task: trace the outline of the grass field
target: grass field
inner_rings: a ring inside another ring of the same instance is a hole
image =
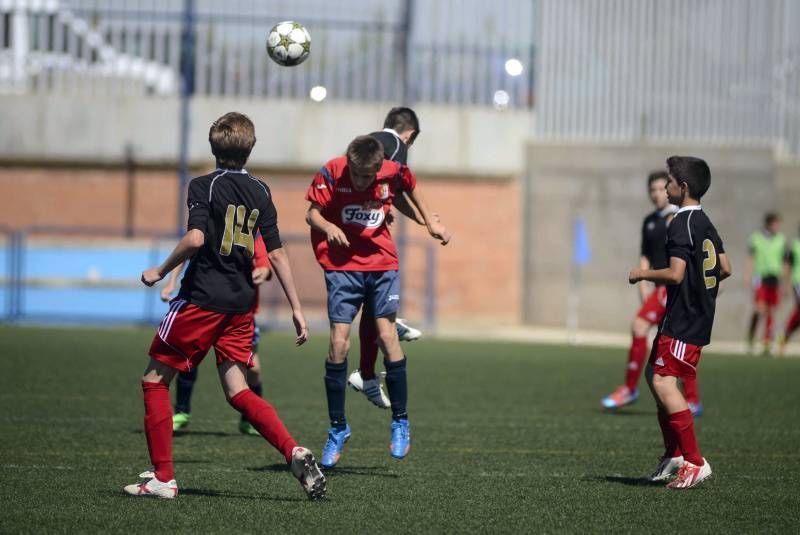
[[[329,473],[329,500],[321,503],[308,502],[274,450],[258,437],[243,437],[236,432],[237,414],[224,401],[211,359],[201,365],[190,428],[174,438],[176,472],[182,495],[175,501],[125,498],[120,489],[149,464],[141,420],[143,412],[139,380],[152,330],[98,330],[1,327],[0,332],[0,446],[3,480],[0,490],[0,532],[146,532],[153,529],[204,532],[538,532],[542,531],[797,532],[800,521],[800,359],[774,360],[705,355],[699,380],[707,411],[697,424],[701,449],[716,471],[713,479],[700,488],[681,493],[646,484],[640,477],[652,470],[661,451],[653,403],[645,393],[638,404],[617,414],[602,414],[598,400],[622,378],[624,355],[620,350],[512,344],[421,341],[408,346],[413,447],[407,460],[394,462],[387,453],[389,414],[370,406],[360,394],[348,393],[348,418],[354,431],[339,467]],[[298,350],[285,335],[268,335],[261,342],[266,374],[265,392],[299,442],[319,453],[325,438],[327,416],[322,378],[326,339],[316,338]]]

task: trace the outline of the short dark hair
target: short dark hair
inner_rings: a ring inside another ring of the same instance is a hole
[[[408,145],[412,144],[420,132],[419,120],[416,114],[411,108],[405,107],[393,107],[388,113],[384,121],[384,128],[390,128],[394,130],[399,134],[410,130],[414,131],[409,140]]]
[[[657,170],[650,173],[648,177],[648,189],[656,180],[663,180],[668,181],[668,173],[664,170]]]
[[[780,217],[778,213],[774,212],[767,212],[769,213],[765,214],[764,221],[765,226],[768,226],[776,222],[780,222]]]
[[[246,163],[256,141],[254,124],[246,115],[235,112],[229,112],[216,120],[211,126],[209,132],[209,141],[212,152],[216,158],[218,167],[226,169],[242,169]]]
[[[688,156],[672,156],[667,159],[667,167],[670,175],[676,178],[680,184],[682,182],[687,184],[690,197],[696,200],[700,200],[710,187],[711,177],[709,166],[705,161],[699,158]]]
[[[384,149],[382,144],[376,139],[370,136],[365,135],[356,137],[347,147],[346,155],[349,164],[360,169],[371,170],[378,171],[382,165],[384,160]]]

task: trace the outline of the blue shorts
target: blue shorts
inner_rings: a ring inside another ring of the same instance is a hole
[[[385,317],[397,314],[400,302],[399,291],[400,280],[398,271],[325,271],[325,278],[328,296],[328,312],[329,320],[334,323],[351,323],[363,304],[366,313],[375,317]]]

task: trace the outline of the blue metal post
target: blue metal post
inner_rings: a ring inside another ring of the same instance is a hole
[[[179,145],[179,182],[176,235],[181,235],[185,227],[186,211],[186,191],[189,178],[188,159],[190,120],[190,100],[194,90],[195,56],[196,31],[195,24],[196,15],[195,10],[195,0],[184,0],[181,57],[180,108],[179,131],[180,136]]]

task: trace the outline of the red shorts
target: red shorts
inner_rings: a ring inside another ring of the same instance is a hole
[[[149,353],[152,358],[179,371],[189,371],[201,362],[211,347],[214,347],[218,366],[224,361],[240,362],[248,367],[252,366],[252,346],[254,331],[254,322],[252,310],[241,314],[227,314],[210,311],[180,299],[174,299],[170,304],[170,308],[161,323],[151,345]]]
[[[666,286],[659,286],[647,297],[636,316],[643,319],[652,325],[656,325],[660,324],[666,312],[667,291]]]
[[[754,298],[756,303],[763,303],[774,307],[779,305],[780,299],[779,285],[775,285],[759,283],[759,284],[755,292]]]
[[[691,378],[696,377],[696,368],[700,359],[703,346],[699,346],[679,341],[661,333],[654,344],[649,363],[656,374],[684,378]]]

